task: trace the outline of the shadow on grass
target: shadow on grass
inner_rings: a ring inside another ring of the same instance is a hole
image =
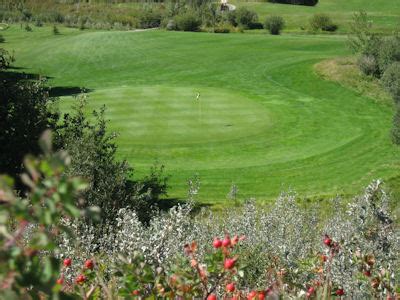
[[[22,72],[14,71],[12,70],[23,70],[27,68],[21,67],[10,67],[0,72],[0,80],[6,80],[10,82],[15,82],[27,80],[40,80],[44,79],[46,80],[54,78],[54,77],[40,75],[38,74]],[[48,87],[47,89],[50,97],[74,96],[84,93],[89,93],[94,91],[93,89],[89,89],[84,87],[65,86],[58,86],[54,87]]]
[[[50,97],[54,97],[71,96],[75,96],[84,93],[89,93],[95,91],[92,89],[83,88],[79,87],[75,87],[71,86],[65,87],[55,86],[57,87],[51,87],[48,89]]]
[[[37,74],[21,72],[9,71],[11,69],[7,69],[7,70],[0,72],[0,79],[4,80],[13,81],[18,82],[16,81],[27,80],[35,80],[46,79],[50,79],[53,77],[44,76]]]
[[[164,198],[166,199],[162,199],[158,200],[156,204],[161,211],[166,211],[177,205],[183,205],[188,204],[188,201],[186,200],[181,199],[177,198]],[[211,204],[199,203],[195,202],[192,211],[193,214],[196,214],[200,212],[202,208],[209,207],[211,207]]]

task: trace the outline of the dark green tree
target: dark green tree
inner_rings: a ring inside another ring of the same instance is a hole
[[[6,53],[3,57],[4,52],[0,51],[0,65],[4,69],[0,71],[0,173],[6,173],[18,179],[22,169],[22,161],[24,156],[29,153],[34,154],[39,154],[38,140],[43,131],[47,129],[54,129],[58,118],[58,113],[52,110],[52,106],[56,100],[50,97],[46,91],[43,81],[36,81],[28,80],[19,74],[5,70],[4,67],[9,65],[12,60]],[[17,180],[17,188],[22,186]]]

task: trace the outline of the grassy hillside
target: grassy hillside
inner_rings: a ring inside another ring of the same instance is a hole
[[[199,174],[201,181],[200,201],[224,204],[231,183],[238,184],[240,198],[254,196],[261,200],[275,197],[280,191],[292,188],[305,197],[321,197],[357,193],[373,178],[394,178],[399,170],[397,149],[390,144],[389,133],[392,113],[391,108],[333,82],[323,80],[314,72],[313,65],[324,59],[349,54],[344,42],[345,38],[340,36],[296,35],[273,36],[265,35],[239,34],[222,35],[214,34],[153,31],[143,32],[92,32],[61,28],[61,35],[54,36],[48,27],[37,29],[30,33],[15,26],[3,33],[7,41],[6,48],[15,50],[17,65],[27,72],[43,74],[51,77],[50,85],[62,87],[84,87],[90,89],[90,106],[94,108],[106,104],[111,129],[118,131],[119,155],[132,163],[139,174],[144,174],[155,161],[165,164],[167,172],[171,175],[171,197],[182,197],[186,196],[186,180],[195,174]],[[62,109],[67,110],[72,101],[69,96],[62,99]]]
[[[315,13],[326,13],[330,15],[333,21],[339,25],[339,32],[347,32],[349,28],[349,23],[351,20],[353,13],[362,10],[366,11],[374,23],[375,31],[389,33],[396,29],[400,28],[400,1],[394,0],[376,0],[372,1],[358,0],[320,0],[317,6],[313,7],[279,4],[257,1],[247,1],[231,0],[231,2],[239,7],[244,6],[256,11],[259,15],[262,22],[267,15],[276,14],[283,16],[286,21],[288,31],[299,31],[301,27],[306,27],[308,23],[308,19]]]

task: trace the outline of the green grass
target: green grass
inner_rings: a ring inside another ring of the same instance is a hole
[[[373,178],[393,179],[399,174],[398,149],[391,144],[389,136],[392,114],[391,107],[379,103],[339,84],[321,79],[314,71],[314,64],[328,58],[350,55],[345,44],[345,37],[324,35],[288,35],[278,36],[246,34],[219,35],[215,34],[154,31],[144,32],[92,32],[61,28],[61,35],[55,37],[49,28],[35,28],[31,34],[14,27],[3,32],[7,41],[6,48],[15,50],[18,66],[26,68],[22,71],[48,75],[52,86],[76,86],[94,89],[90,96],[90,109],[106,105],[111,129],[118,131],[119,157],[128,159],[135,168],[138,176],[144,175],[155,161],[164,164],[170,176],[170,197],[186,197],[187,179],[195,174],[199,174],[201,181],[200,201],[221,205],[226,203],[226,196],[232,183],[238,184],[240,198],[255,197],[260,200],[270,200],[283,190],[294,189],[303,197],[324,198],[339,194],[352,195],[358,193]],[[65,111],[71,105],[71,98],[62,98],[62,107]],[[200,101],[196,101],[197,91],[201,94]]]
[[[287,26],[285,31],[300,31],[301,27],[307,28],[309,20],[314,13],[325,13],[331,16],[332,20],[340,26],[338,32],[348,32],[353,13],[362,10],[366,11],[373,22],[375,31],[389,33],[396,29],[400,29],[400,1],[394,0],[375,0],[371,1],[363,0],[320,0],[318,4],[314,7],[270,3],[266,2],[250,1],[245,1],[231,0],[230,2],[238,6],[245,6],[257,12],[262,22],[267,15],[275,14],[280,15],[285,19]]]

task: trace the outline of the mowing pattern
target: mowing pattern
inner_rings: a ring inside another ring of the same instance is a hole
[[[164,164],[171,177],[171,197],[182,197],[186,196],[186,180],[195,174],[199,174],[201,181],[200,201],[224,203],[231,183],[237,184],[242,197],[254,196],[260,199],[269,199],[285,189],[292,188],[306,196],[330,196],[339,193],[356,193],[373,177],[391,178],[398,171],[396,148],[390,144],[389,133],[392,109],[374,102],[334,83],[322,80],[313,71],[313,65],[322,59],[348,54],[345,45],[345,37],[329,36],[281,36],[234,34],[226,35],[168,32],[81,32],[64,28],[63,35],[53,36],[49,28],[37,29],[32,33],[24,33],[15,27],[6,32],[7,47],[15,49],[19,65],[52,77],[50,83],[55,86],[81,86],[92,89],[90,104],[92,109],[106,103],[111,129],[119,132],[120,156],[129,160],[135,167],[138,174],[145,174],[154,161]],[[62,100],[62,109],[67,109],[72,99],[67,97]]]

